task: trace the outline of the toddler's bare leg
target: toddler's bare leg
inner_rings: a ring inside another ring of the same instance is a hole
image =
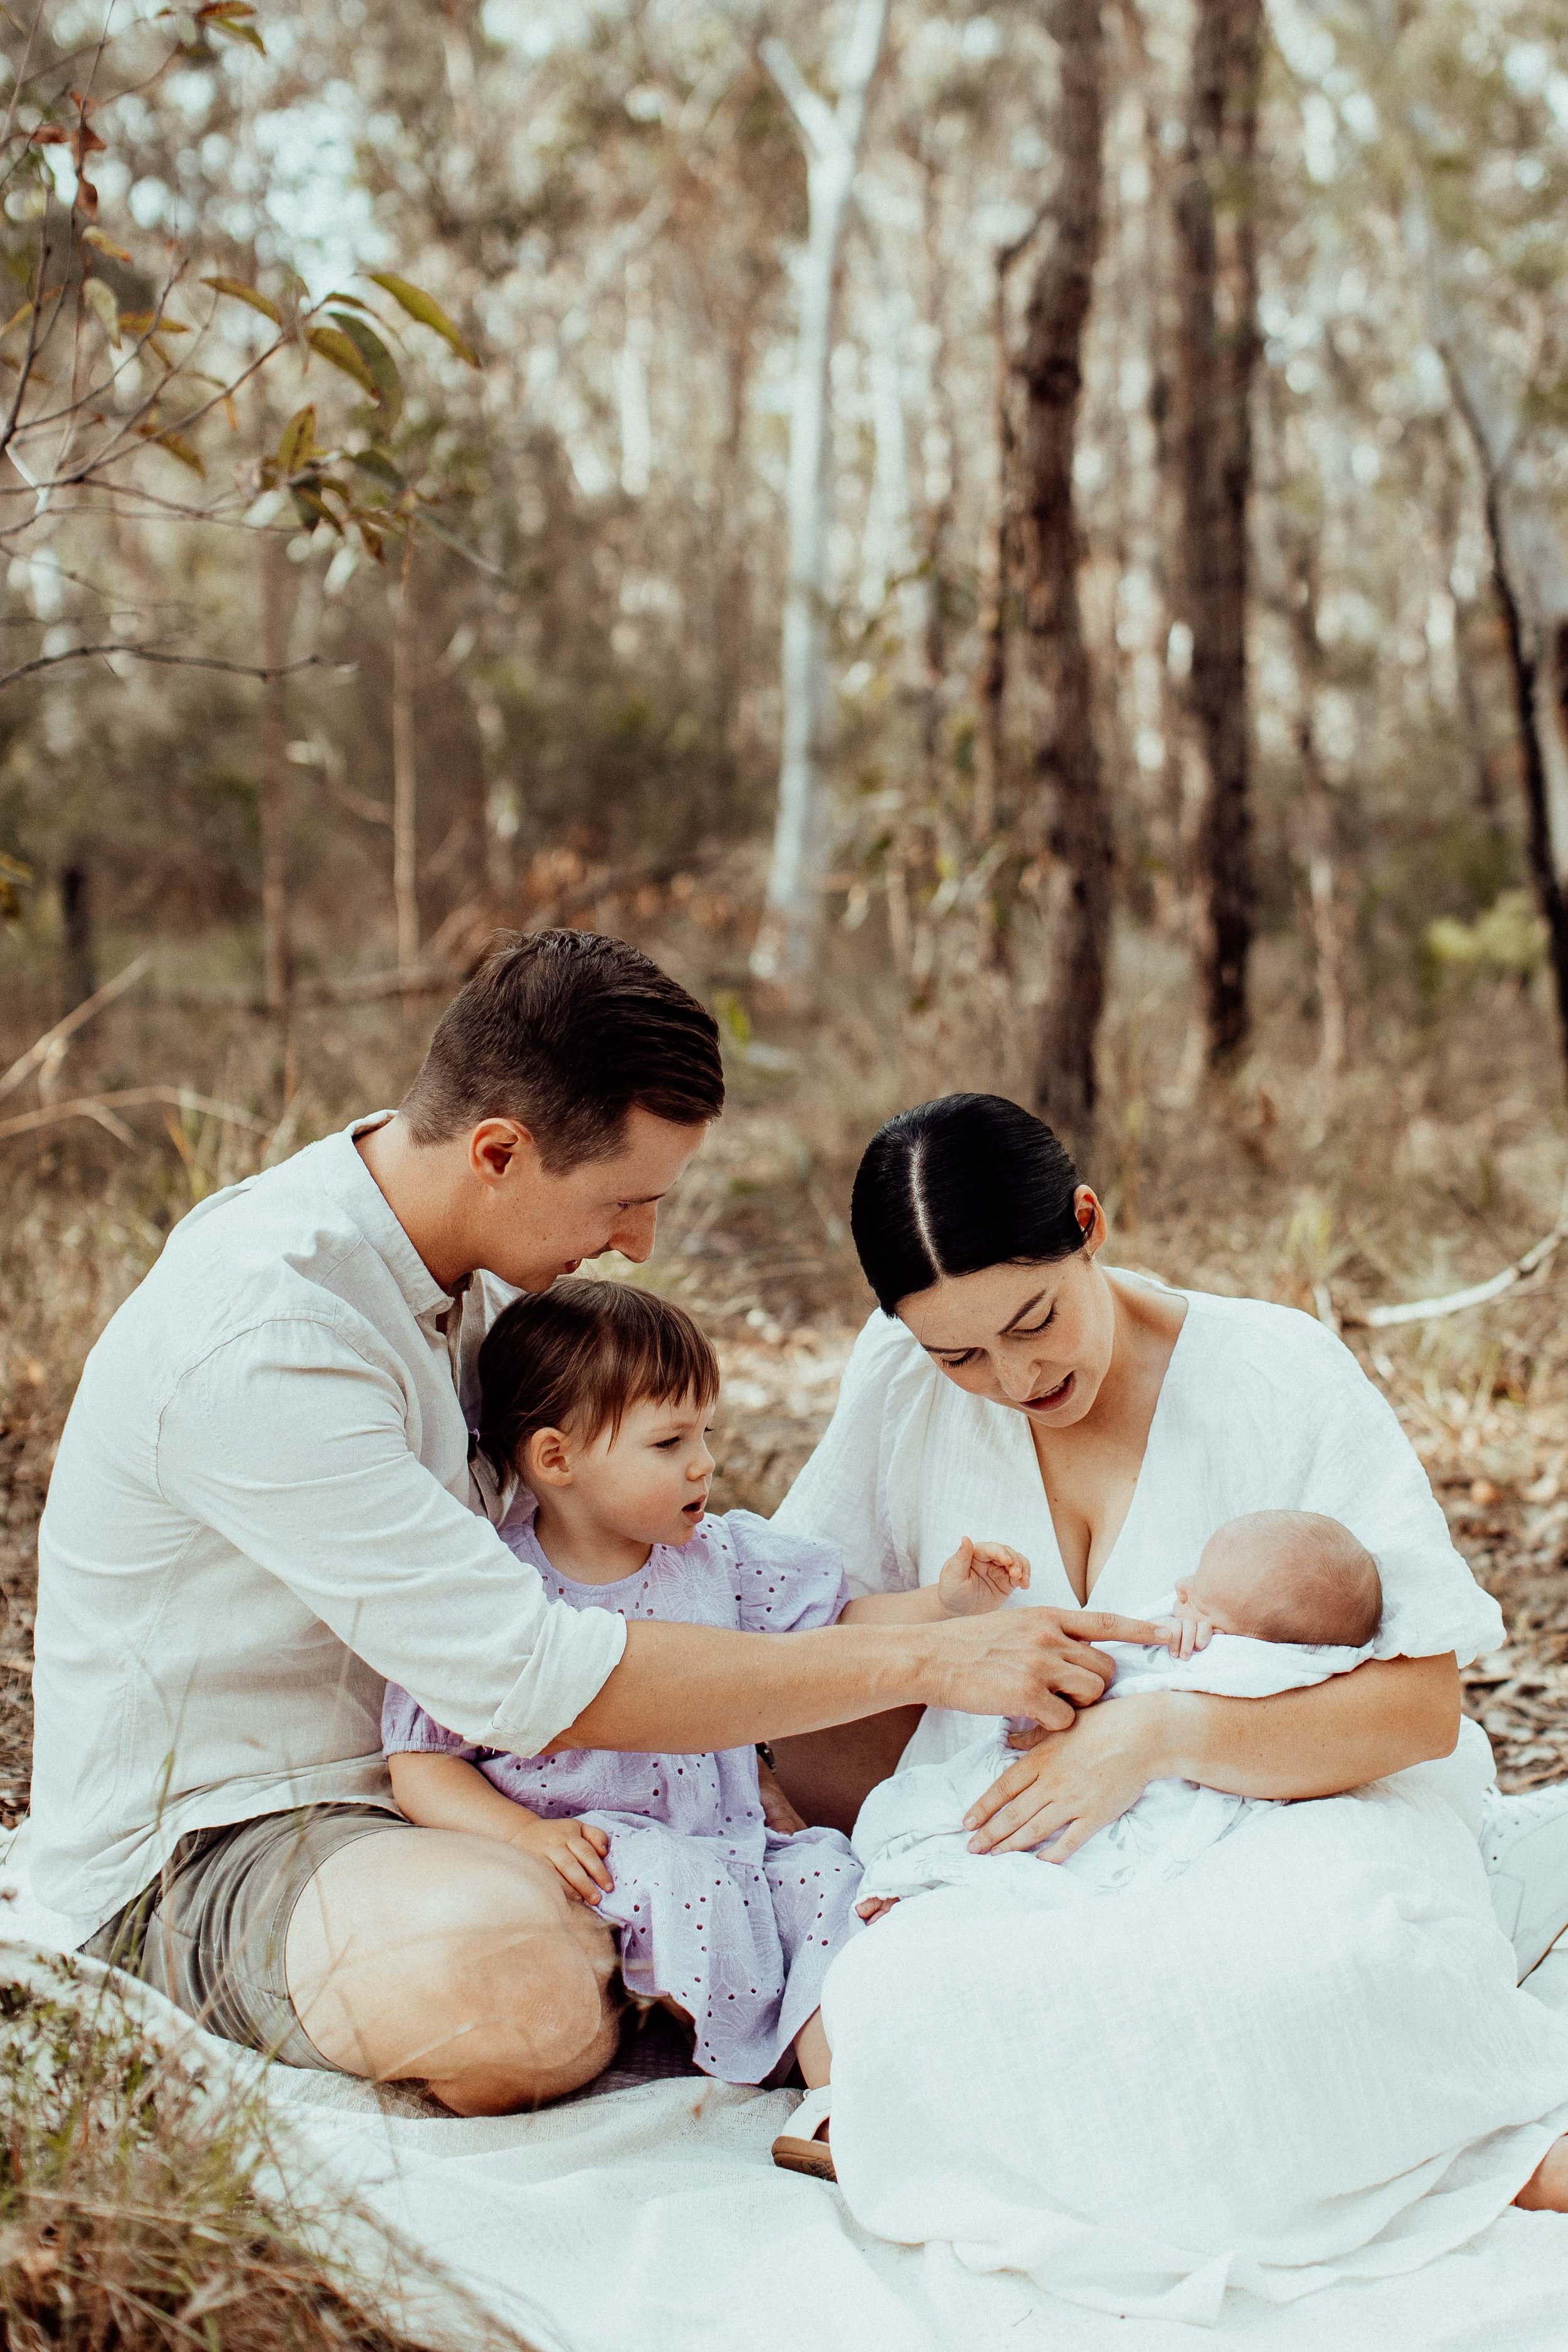
[[[1530,2180],[1514,2200],[1515,2205],[1524,2210],[1568,2211],[1568,2137],[1555,2142]]]
[[[831,2071],[831,2053],[818,2011],[812,2015],[799,2032],[795,2043],[795,2054],[808,2090],[818,2088],[829,2082]]]

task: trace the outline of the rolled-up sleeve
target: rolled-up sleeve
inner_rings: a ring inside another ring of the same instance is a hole
[[[625,1620],[608,1611],[576,1612],[551,1601],[536,1570],[510,1552],[489,1524],[447,1491],[410,1450],[405,1392],[394,1369],[367,1360],[326,1320],[281,1317],[228,1339],[186,1373],[160,1420],[156,1467],[161,1490],[282,1583],[374,1671],[404,1687],[430,1717],[477,1746],[535,1755],[578,1717],[619,1663],[626,1642]]]

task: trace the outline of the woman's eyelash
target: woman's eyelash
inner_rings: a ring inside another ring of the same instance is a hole
[[[1026,1327],[1019,1327],[1013,1336],[1017,1337],[1026,1337],[1037,1336],[1044,1332],[1054,1320],[1055,1309],[1053,1306],[1041,1321],[1035,1326]]]

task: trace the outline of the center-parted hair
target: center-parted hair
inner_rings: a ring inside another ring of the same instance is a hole
[[[558,1280],[547,1293],[523,1295],[500,1315],[481,1346],[478,1366],[481,1395],[479,1444],[501,1476],[517,1468],[526,1441],[539,1430],[570,1428],[589,1443],[606,1427],[614,1434],[627,1410],[640,1402],[710,1404],[718,1395],[721,1375],[712,1345],[685,1310],[660,1297],[623,1283],[587,1277]]]
[[[1085,1244],[1073,1206],[1079,1175],[1064,1146],[1049,1128],[1019,1105],[998,1096],[957,1093],[900,1113],[879,1130],[861,1159],[851,1195],[851,1229],[863,1270],[884,1312],[893,1316],[900,1300],[928,1288],[944,1276],[964,1276],[999,1264],[1048,1264],[1070,1256]]]

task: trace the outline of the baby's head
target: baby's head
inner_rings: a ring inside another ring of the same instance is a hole
[[[1219,1527],[1204,1549],[1195,1573],[1176,1587],[1179,1602],[1204,1617],[1217,1631],[1275,1642],[1361,1647],[1374,1637],[1382,1614],[1382,1589],[1375,1559],[1342,1524],[1322,1514],[1296,1510],[1266,1510],[1241,1516]]]
[[[559,1281],[546,1292],[521,1297],[499,1317],[479,1350],[480,1446],[502,1477],[515,1472],[542,1504],[569,1491],[602,1531],[643,1543],[683,1544],[701,1520],[715,1465],[705,1440],[721,1383],[713,1347],[685,1311],[663,1298],[622,1283],[574,1277]]]

